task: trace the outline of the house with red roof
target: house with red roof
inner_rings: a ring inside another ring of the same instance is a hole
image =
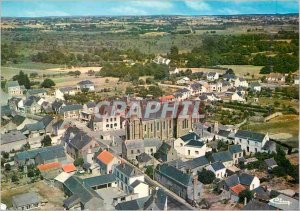
[[[70,164],[66,164],[62,166],[63,171],[67,173],[69,173],[73,172],[77,170],[74,164],[72,163],[68,163]]]
[[[59,174],[62,172],[62,166],[60,162],[50,162],[52,163],[41,164],[37,166],[37,168],[40,172],[42,176],[46,179],[53,179]]]
[[[103,174],[109,174],[113,172],[113,167],[121,163],[122,162],[111,153],[106,150],[103,150],[96,158],[96,163],[98,163],[100,167],[100,173]]]

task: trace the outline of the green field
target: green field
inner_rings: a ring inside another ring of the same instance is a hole
[[[259,78],[263,76],[260,74],[259,73],[262,67],[262,66],[244,65],[220,65],[220,67],[229,68],[233,69],[236,74],[241,77],[250,78],[252,78],[252,73],[254,76],[254,78]]]

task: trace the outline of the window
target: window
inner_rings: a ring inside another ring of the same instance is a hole
[[[140,153],[140,150],[138,148],[137,153]]]
[[[235,158],[237,158],[237,154],[235,154]]]
[[[107,124],[106,126],[108,129],[109,125],[109,124]]]
[[[134,152],[134,150],[131,150],[131,154],[135,153]]]
[[[147,126],[145,124],[144,126],[144,131],[148,130],[147,129]]]
[[[198,155],[199,155],[199,151],[195,151],[195,154]]]
[[[116,128],[117,124],[117,123],[115,123],[114,125]]]
[[[180,143],[181,148],[183,145],[183,143]]]
[[[188,150],[188,155],[190,155],[190,150]]]
[[[242,153],[239,153],[239,157],[243,156],[242,155]]]
[[[153,126],[151,122],[150,126],[151,130],[150,128],[151,132],[153,131]]]
[[[153,153],[153,148],[152,149],[151,147],[150,152]]]
[[[159,130],[159,122],[157,122],[157,130]]]
[[[114,118],[114,121],[116,121],[116,118]]]
[[[163,129],[165,129],[165,122],[163,122]]]

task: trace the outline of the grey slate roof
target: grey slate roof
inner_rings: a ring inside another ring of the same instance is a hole
[[[189,146],[201,148],[204,144],[202,141],[196,140],[192,140],[190,141],[185,145],[188,146]]]
[[[38,157],[44,162],[46,161],[50,161],[52,160],[66,158],[66,156],[65,152],[63,148],[59,148],[55,150],[52,150],[40,152],[35,156]]]
[[[27,94],[32,95],[46,93],[46,90],[42,89],[28,89],[27,92]]]
[[[91,137],[83,132],[80,131],[80,132],[75,135],[76,136],[72,138],[68,143],[70,145],[79,150],[81,150],[81,149],[92,141],[92,137]]]
[[[96,176],[83,179],[84,184],[85,184],[91,187],[98,186],[105,184],[112,183],[116,181],[116,179],[114,175],[112,174],[106,174],[104,175]]]
[[[79,110],[83,109],[83,106],[79,104],[74,104],[72,105],[68,105],[64,106],[60,109],[60,113],[63,113],[69,111]]]
[[[275,158],[268,158],[270,159],[265,159],[264,161],[267,165],[269,167],[277,166],[277,164],[275,160],[273,159]]]
[[[1,145],[10,143],[18,141],[24,140],[26,140],[27,138],[22,132],[17,130],[12,130],[14,131],[7,132],[9,133],[1,134]],[[25,145],[25,141],[24,142]]]
[[[184,142],[187,142],[193,140],[197,140],[201,138],[195,133],[193,132],[191,133],[189,133],[180,137]]]
[[[41,122],[35,122],[37,123],[27,124],[25,125],[23,129],[20,130],[23,132],[23,133],[27,131],[29,132],[33,131],[37,131],[45,129],[45,127],[43,123]]]
[[[15,87],[19,86],[19,85],[18,81],[8,81],[7,80],[6,85],[8,88]]]
[[[44,116],[40,121],[40,123],[41,121],[46,128],[51,122],[54,118],[49,115]]]
[[[146,153],[145,152],[137,156],[137,161],[140,163],[145,163],[150,161],[151,159],[152,161],[152,157]]]
[[[77,83],[79,85],[83,85],[94,84],[92,81],[88,80],[84,80]]]
[[[14,208],[16,208],[28,205],[40,203],[40,201],[39,197],[36,193],[32,192],[28,192],[28,193],[21,194],[13,196],[12,199],[13,203],[16,207]]]
[[[270,195],[268,191],[263,188],[263,187],[260,186],[252,190],[252,192],[255,198],[260,200],[269,201],[270,197]]]
[[[236,134],[235,133],[235,137],[246,139],[252,140],[258,142],[262,142],[265,136],[265,134],[257,133],[249,131],[242,130],[238,130]]]
[[[121,172],[128,177],[137,176],[137,175],[141,175],[141,173],[140,172],[135,170],[132,166],[126,163],[123,163],[121,164],[117,166],[116,165],[116,169],[117,169]]]
[[[208,165],[209,163],[208,159],[204,156],[200,156],[202,157],[198,157],[191,160],[189,160],[183,163],[184,166],[189,169],[194,169],[199,167]]]
[[[94,102],[89,102],[86,104],[88,108],[94,108],[96,105],[96,103]]]
[[[222,164],[224,163],[218,162],[214,162],[216,163],[212,163],[211,165],[214,170],[217,171],[225,168],[226,167]]]
[[[65,87],[58,89],[63,93],[71,91],[75,89],[74,87]]]
[[[295,199],[290,197],[283,194],[279,194],[274,200],[274,198],[269,201],[269,205],[270,205],[281,210],[299,210],[299,201]],[[281,200],[284,201],[289,202],[288,204],[286,203],[282,204],[284,203],[275,203],[276,198]]]
[[[158,172],[174,182],[175,182],[184,186],[189,186],[192,181],[193,178],[189,175],[184,173],[176,168],[176,167],[166,164],[161,164],[156,171],[158,171]]]
[[[225,162],[233,160],[232,157],[231,153],[228,151],[223,151],[215,153],[214,153],[211,155],[213,162],[218,162],[216,161]]]
[[[117,210],[142,210],[146,201],[150,198],[150,196],[146,196],[148,197],[145,197],[133,200],[120,203],[117,204],[115,208]]]
[[[229,176],[226,180],[225,178],[225,183],[230,187],[236,186],[236,185],[240,184],[239,178],[237,174],[236,174]]]
[[[8,105],[3,105],[5,106],[1,106],[1,117],[4,116],[8,116],[12,114],[12,111]]]
[[[138,186],[138,185],[142,183],[146,184],[146,183],[139,180],[135,180],[132,184],[129,185],[133,188],[134,188]]]
[[[268,203],[261,202],[255,199],[252,199],[251,201],[246,204],[243,208],[240,209],[243,210],[276,210],[276,208],[267,204]]]
[[[231,154],[238,153],[243,152],[243,151],[240,145],[230,145],[229,148],[229,152],[233,153]]]
[[[223,130],[219,130],[217,134],[220,136],[224,137],[228,137],[228,136],[230,133],[230,131]]]
[[[254,176],[244,173],[243,173],[239,175],[239,178],[240,184],[250,186],[252,181],[253,181],[254,177]]]
[[[90,187],[86,185],[85,184],[81,178],[74,176],[69,177],[64,183],[64,185],[72,194],[76,194],[82,204],[84,204],[91,200],[91,199],[95,197],[101,199],[101,197]]]

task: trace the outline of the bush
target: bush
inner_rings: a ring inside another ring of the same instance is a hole
[[[48,78],[47,78],[42,82],[41,87],[46,88],[50,88],[56,85],[54,81]]]
[[[246,189],[244,190],[241,192],[240,191],[239,198],[239,202],[243,203],[245,198],[247,198],[247,202],[248,202],[253,198],[253,194],[250,190]]]
[[[209,170],[204,169],[200,172],[198,172],[198,179],[201,183],[206,184],[211,184],[215,179],[216,178],[214,173],[213,172]]]
[[[10,164],[6,164],[5,166],[5,170],[8,171],[12,170],[11,169],[11,165]]]
[[[74,161],[74,165],[77,166],[81,166],[85,163],[84,162],[83,158],[78,158]]]

